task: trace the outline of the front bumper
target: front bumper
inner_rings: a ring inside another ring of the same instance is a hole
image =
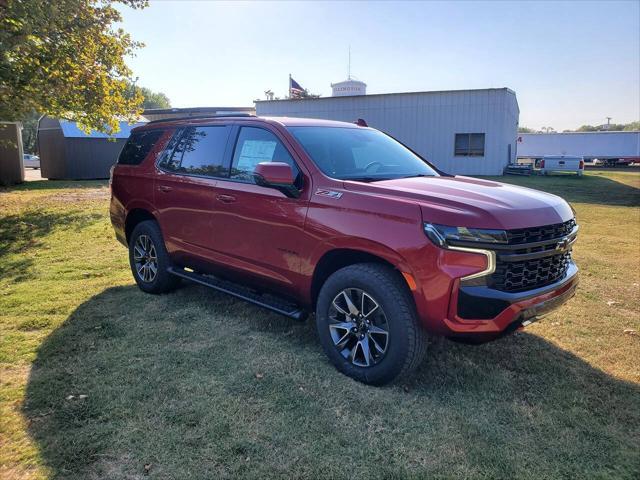
[[[451,336],[479,336],[496,337],[527,325],[541,318],[562,305],[574,295],[578,284],[578,269],[575,263],[571,262],[564,276],[552,284],[532,290],[517,293],[513,293],[496,290],[485,286],[461,286],[458,280],[453,289],[449,305],[449,313],[444,321],[445,325]]]

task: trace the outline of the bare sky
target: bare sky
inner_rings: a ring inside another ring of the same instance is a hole
[[[352,74],[368,84],[368,93],[508,87],[516,91],[521,112],[520,125],[536,128],[549,125],[557,130],[574,129],[583,124],[603,124],[609,115],[615,124],[640,120],[640,1],[545,2],[353,2],[246,2],[166,1],[152,0],[150,7],[139,12],[123,8],[125,30],[147,45],[130,62],[139,84],[167,94],[175,107],[202,106],[249,106],[269,88],[279,96],[286,96],[289,72],[304,88],[327,97],[331,94],[330,83],[346,79],[349,44],[352,51]]]

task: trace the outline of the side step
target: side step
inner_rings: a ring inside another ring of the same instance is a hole
[[[189,280],[254,304],[298,321],[304,320],[307,315],[305,311],[296,305],[285,300],[268,295],[264,295],[258,294],[248,288],[238,284],[211,276],[204,275],[174,267],[169,267],[168,272],[179,277]]]

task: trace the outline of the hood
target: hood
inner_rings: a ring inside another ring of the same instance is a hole
[[[574,216],[568,203],[560,197],[537,190],[463,176],[454,177],[422,177],[398,179],[369,183],[345,181],[343,186],[348,190],[416,202],[421,208],[424,221],[443,225],[501,229],[513,229],[555,224],[570,220]]]

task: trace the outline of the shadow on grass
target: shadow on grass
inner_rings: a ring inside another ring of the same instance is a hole
[[[56,228],[72,228],[79,231],[88,225],[103,219],[103,214],[88,214],[81,212],[57,212],[34,210],[22,212],[17,215],[2,216],[0,211],[0,276],[7,278],[12,277],[16,280],[30,278],[29,268],[33,265],[33,256],[26,256],[26,252],[37,252],[37,249],[43,246],[43,238]]]
[[[41,345],[30,376],[23,408],[31,432],[55,478],[136,478],[145,474],[152,478],[293,478],[383,478],[413,476],[508,478],[631,478],[638,472],[639,386],[613,378],[541,338],[521,333],[478,348],[438,341],[419,372],[404,385],[381,388],[365,387],[337,373],[327,362],[315,340],[314,326],[309,323],[297,323],[200,287],[189,286],[165,296],[148,296],[131,286],[111,288],[85,302]]]
[[[640,189],[598,174],[587,174],[582,177],[566,174],[553,174],[555,175],[523,177],[515,176],[492,177],[493,180],[532,188],[558,195],[570,202],[617,206],[640,206]]]

